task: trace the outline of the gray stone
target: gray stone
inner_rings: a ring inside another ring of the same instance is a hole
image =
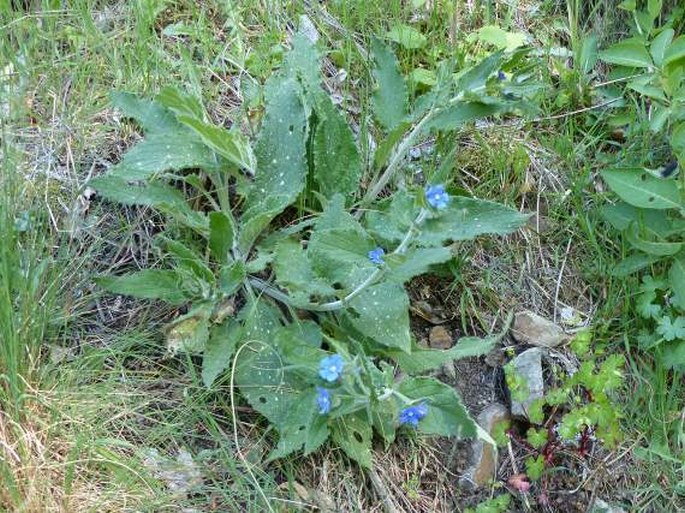
[[[488,485],[494,479],[497,468],[497,452],[496,448],[480,439],[477,438],[472,441],[471,463],[470,467],[460,480],[460,484],[464,487],[469,488],[479,487]],[[483,410],[478,416],[476,420],[479,425],[492,436],[496,428],[499,424],[510,420],[510,415],[508,409],[503,405],[499,403],[492,403]]]
[[[516,314],[512,334],[515,340],[521,343],[537,346],[552,348],[557,346],[563,343],[569,339],[561,327],[550,321],[530,311],[523,311]]]
[[[530,405],[537,399],[544,397],[544,383],[542,369],[542,361],[543,349],[535,347],[525,351],[512,360],[510,364],[514,373],[524,379],[528,395],[524,400],[520,401],[516,398],[517,393],[512,393],[512,407],[511,412],[513,416],[522,417],[527,418]]]

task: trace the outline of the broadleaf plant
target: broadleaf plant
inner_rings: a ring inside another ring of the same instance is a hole
[[[611,46],[600,53],[600,59],[614,66],[613,74],[627,80],[623,96],[636,98],[619,115],[634,120],[630,134],[649,141],[651,155],[661,159],[654,163],[642,160],[647,152],[639,151],[639,157],[626,152],[620,165],[602,171],[602,178],[621,201],[601,208],[604,219],[623,234],[632,252],[616,265],[614,273],[619,276],[646,271],[637,301],[637,310],[647,323],[638,343],[644,349],[659,348],[668,366],[684,366],[685,331],[681,327],[685,319],[685,175],[682,171],[685,159],[685,35],[677,36],[667,17],[666,26],[655,26],[661,10],[659,1],[659,9],[640,9],[635,5],[625,6],[634,13],[636,35]]]
[[[200,101],[168,87],[151,101],[116,92],[112,102],[145,131],[145,138],[105,175],[90,181],[102,197],[118,202],[152,206],[173,222],[174,230],[157,237],[158,247],[173,265],[169,269],[147,270],[121,276],[100,278],[99,284],[110,292],[186,305],[187,311],[167,328],[169,350],[203,355],[202,378],[207,387],[219,387],[229,373],[245,400],[275,427],[280,437],[270,459],[281,458],[296,451],[313,452],[330,438],[362,466],[371,466],[373,431],[390,444],[401,426],[434,435],[475,436],[478,431],[455,390],[433,379],[419,376],[449,360],[484,354],[492,348],[495,338],[466,337],[448,351],[419,348],[410,330],[407,282],[454,258],[454,242],[489,234],[506,235],[523,225],[528,217],[508,207],[476,198],[453,196],[443,183],[421,184],[399,178],[408,150],[436,130],[458,129],[477,117],[515,110],[517,104],[500,95],[497,69],[514,55],[500,52],[456,74],[446,67],[439,72],[436,86],[410,105],[405,84],[391,48],[378,40],[373,47],[378,88],[372,103],[380,137],[392,143],[360,146],[346,118],[322,88],[318,51],[306,38],[297,34],[282,66],[264,85],[265,111],[254,142],[237,131],[212,124]],[[377,147],[381,157],[362,153],[369,148]],[[394,191],[387,199],[377,199],[382,190]],[[363,176],[371,181],[364,190],[359,186]],[[310,311],[305,321],[297,311]]]

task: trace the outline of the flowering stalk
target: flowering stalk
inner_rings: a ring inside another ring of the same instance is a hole
[[[330,311],[336,311],[345,307],[348,303],[380,278],[385,271],[385,267],[378,267],[360,284],[343,298],[335,301],[324,303],[299,303],[295,302],[286,294],[276,289],[263,280],[255,277],[250,277],[249,282],[253,287],[267,295],[281,302],[300,309],[323,312]],[[426,218],[428,214],[428,209],[422,208],[399,245],[391,254],[403,254],[407,249],[411,241],[419,232],[420,226]]]

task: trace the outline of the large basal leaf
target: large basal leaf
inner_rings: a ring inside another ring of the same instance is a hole
[[[600,59],[606,62],[619,65],[640,68],[653,66],[652,60],[649,53],[646,48],[644,43],[638,39],[628,39],[615,44],[600,53]]]
[[[655,209],[682,208],[680,197],[675,181],[655,178],[641,168],[617,168],[604,170],[601,175],[613,191],[624,201],[637,207]]]
[[[111,293],[131,296],[144,299],[159,299],[178,306],[188,301],[188,297],[181,288],[181,280],[175,271],[150,269],[120,276],[105,276],[97,278],[96,282],[103,288]]]
[[[301,88],[295,78],[286,77],[276,74],[265,85],[266,113],[257,142],[255,150],[257,165],[255,180],[247,199],[248,210],[245,215],[253,216],[265,212],[279,213],[294,201],[303,189],[307,170],[305,159],[306,130],[307,126],[304,107],[301,98]]]
[[[340,417],[331,427],[331,432],[334,442],[343,449],[348,456],[365,468],[371,468],[372,464],[372,458],[371,445],[373,431],[368,419],[359,414]]]
[[[178,116],[186,116],[201,120],[205,120],[205,114],[204,109],[200,101],[191,95],[185,93],[174,87],[168,86],[163,88],[157,96],[155,100],[168,109],[172,111]]]
[[[377,82],[377,88],[373,96],[373,105],[376,118],[387,131],[391,131],[403,120],[407,113],[408,97],[406,84],[398,69],[398,63],[391,49],[379,40],[374,39],[372,49],[376,66],[373,72]]]
[[[146,133],[151,134],[157,132],[168,133],[178,128],[178,124],[175,119],[174,115],[168,109],[156,102],[139,98],[138,96],[130,93],[122,92],[113,92],[110,94],[112,105],[120,111],[126,117],[135,119],[140,125]]]
[[[351,301],[350,305],[356,314],[350,314],[349,318],[354,327],[366,336],[384,346],[409,352],[411,348],[411,338],[408,313],[409,301],[403,285],[385,282],[370,286]]]
[[[393,351],[386,353],[390,356],[395,359],[398,364],[403,371],[410,374],[417,374],[438,368],[445,363],[464,358],[481,356],[490,352],[493,348],[497,341],[497,337],[488,337],[484,338],[472,337],[461,337],[455,346],[446,350],[438,350],[424,349],[414,345],[409,354],[398,351]]]
[[[202,367],[202,376],[203,382],[206,387],[211,387],[216,379],[222,372],[230,367],[236,347],[242,336],[242,328],[240,324],[233,319],[226,319],[221,324],[215,325],[210,328],[209,338],[207,342],[203,356]]]
[[[673,303],[685,313],[685,253],[679,253],[674,259],[668,274],[671,290],[674,292]]]
[[[513,232],[525,224],[530,215],[520,213],[515,210],[498,203],[472,198],[458,196],[452,198],[446,211],[437,217],[426,220],[417,239],[423,245],[440,245],[448,241],[470,240],[480,235],[487,234],[505,235]]]
[[[410,378],[400,382],[399,391],[406,396],[412,399],[424,399],[428,405],[428,413],[419,423],[418,429],[424,433],[442,436],[472,437],[477,434],[476,424],[463,405],[461,400],[454,389],[448,385],[431,378]]]
[[[145,182],[138,185],[132,185],[125,179],[112,174],[108,174],[92,179],[89,183],[101,196],[109,200],[128,205],[137,205],[155,207],[166,205],[176,208],[187,209],[185,197],[179,190],[160,182]]]
[[[256,161],[248,139],[244,136],[236,129],[230,130],[207,123],[195,118],[184,116],[177,116],[178,121],[192,129],[200,138],[205,145],[235,165],[239,168],[247,170],[250,174],[254,175],[256,166]]]
[[[335,107],[327,96],[317,104],[317,113],[319,117],[319,121],[316,127],[313,142],[314,176],[322,193],[329,198],[338,193],[342,194],[346,199],[347,204],[351,204],[354,199],[362,173],[359,155],[353,134],[346,119]]]
[[[299,394],[297,400],[293,402],[292,408],[288,413],[282,425],[279,429],[279,441],[277,447],[268,455],[267,462],[275,459],[284,457],[305,447],[305,454],[311,453],[323,444],[329,436],[326,416],[319,414],[315,389],[311,388]]]
[[[277,244],[275,252],[273,265],[277,282],[289,291],[293,299],[308,302],[311,295],[323,297],[335,296],[336,291],[324,281],[315,275],[307,255],[298,241],[291,239],[285,239]]]

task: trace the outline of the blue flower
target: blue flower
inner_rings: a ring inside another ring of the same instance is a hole
[[[418,425],[419,421],[425,417],[428,412],[428,405],[424,402],[423,402],[415,406],[408,407],[404,409],[400,412],[399,419],[400,425],[407,424],[415,428],[419,426]]]
[[[375,248],[375,249],[368,252],[368,257],[371,262],[377,265],[381,265],[384,263],[383,256],[385,255],[385,251],[380,247]]]
[[[340,376],[343,370],[344,362],[342,356],[338,354],[335,354],[324,358],[320,361],[319,376],[327,382],[335,382]]]
[[[316,398],[319,409],[319,414],[326,414],[330,411],[331,407],[331,399],[329,391],[327,389],[320,387],[316,387],[317,393],[317,398]]]
[[[438,209],[445,209],[449,201],[449,196],[445,190],[444,185],[433,185],[427,187],[425,192],[425,196],[427,201],[431,207]]]
[[[506,79],[506,75],[502,70],[498,71],[497,78],[499,81],[503,81]]]

